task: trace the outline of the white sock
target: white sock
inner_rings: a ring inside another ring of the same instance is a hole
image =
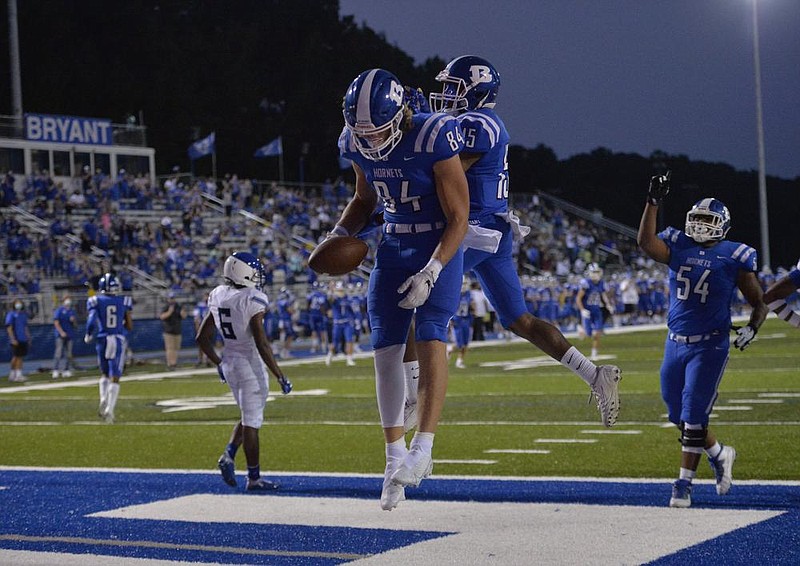
[[[719,442],[715,442],[715,444],[709,448],[705,449],[706,454],[710,458],[716,458],[720,455],[722,450],[722,446]]]
[[[108,387],[108,396],[107,411],[113,415],[119,392],[120,385],[117,383],[111,382]]]
[[[401,438],[393,442],[385,444],[385,448],[386,458],[387,462],[394,459],[400,459],[404,458],[407,453],[407,449],[405,439],[405,437],[401,437]]]
[[[107,401],[108,397],[108,392],[109,384],[111,383],[109,377],[102,376],[99,380],[99,386],[100,402],[102,403]]]
[[[405,344],[399,344],[377,349],[374,353],[374,361],[376,377],[376,394],[381,421],[383,428],[402,427],[404,422],[405,384],[402,359],[404,354]]]
[[[417,431],[411,441],[408,455],[404,461],[406,465],[412,467],[416,465],[424,455],[430,456],[432,453],[432,449],[435,433],[425,432],[421,432]]]
[[[591,358],[593,359],[597,358],[598,354],[597,350],[593,348],[591,351]]]
[[[414,360],[412,361],[403,363],[403,373],[404,371],[406,389],[405,390],[405,396],[406,400],[409,404],[413,404],[417,403],[418,396],[419,370],[419,360]]]
[[[560,361],[560,363],[572,371],[590,386],[593,383],[597,369],[596,365],[588,359],[576,348],[573,345],[564,355]]]
[[[696,474],[696,471],[688,469],[681,467],[679,474],[679,479],[683,480],[687,480],[690,482],[693,480]]]

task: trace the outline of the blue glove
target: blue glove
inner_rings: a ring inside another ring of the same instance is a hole
[[[291,382],[283,375],[276,378],[281,386],[282,391],[284,395],[289,394],[292,390],[293,386]]]
[[[220,381],[224,383],[228,383],[223,372],[221,365],[221,364],[217,366],[217,370]]]

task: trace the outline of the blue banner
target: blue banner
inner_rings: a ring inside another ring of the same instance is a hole
[[[273,156],[277,156],[282,155],[283,151],[282,144],[282,136],[279,136],[265,145],[257,149],[254,154],[254,157],[259,158]]]
[[[188,149],[188,155],[191,160],[194,160],[207,155],[213,154],[215,151],[215,132],[212,132],[210,135],[191,144]]]
[[[26,139],[33,141],[99,145],[112,145],[112,124],[110,120],[104,119],[74,117],[70,116],[31,114],[25,114],[25,127]]]

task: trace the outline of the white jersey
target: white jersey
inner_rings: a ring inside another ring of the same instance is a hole
[[[254,288],[247,287],[239,288],[225,284],[217,287],[209,294],[208,305],[216,326],[224,340],[225,356],[253,357],[258,355],[250,324],[252,317],[259,313],[265,313],[269,303],[268,298],[264,293]]]

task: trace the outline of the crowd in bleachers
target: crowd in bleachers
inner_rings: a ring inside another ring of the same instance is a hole
[[[120,171],[116,178],[87,168],[68,190],[45,171],[27,177],[15,191],[13,175],[4,175],[0,192],[3,206],[18,205],[46,223],[46,231],[31,233],[13,213],[0,217],[0,236],[4,250],[0,294],[38,293],[44,278],[61,278],[74,287],[89,284],[107,269],[124,265],[135,266],[140,272],[168,282],[169,288],[187,297],[198,297],[219,282],[220,263],[232,252],[242,248],[262,258],[267,271],[267,285],[291,285],[316,281],[305,260],[312,246],[331,229],[353,190],[341,178],[308,188],[283,187],[274,182],[259,183],[230,174],[218,180],[201,177],[193,178],[178,171],[154,186],[148,177]],[[525,194],[511,200],[522,222],[534,228],[516,252],[528,302],[534,313],[568,330],[578,321],[572,302],[580,279],[589,262],[604,264],[612,295],[617,295],[617,324],[659,320],[666,310],[665,272],[639,252],[635,241],[584,219],[569,215],[535,195]],[[625,315],[621,287],[636,287],[636,315]],[[118,269],[124,290],[132,290],[137,282],[128,270]],[[379,231],[367,237],[374,253]],[[765,286],[775,279],[769,272],[761,274]],[[263,223],[239,214],[246,210]]]

